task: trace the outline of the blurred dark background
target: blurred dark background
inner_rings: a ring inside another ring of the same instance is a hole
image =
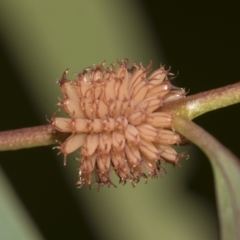
[[[225,1],[152,1],[145,0],[140,3],[144,14],[146,15],[157,42],[161,43],[166,57],[165,65],[172,66],[172,71],[179,74],[174,84],[185,88],[192,94],[234,83],[240,80],[240,16],[240,1]],[[53,161],[56,154],[50,147],[41,147],[13,152],[0,152],[0,163],[19,196],[46,239],[77,239],[97,239],[91,226],[90,221],[86,221],[87,212],[79,210],[77,201],[72,190],[66,182],[62,170],[62,160]],[[18,69],[17,62],[13,61],[8,51],[8,44],[3,34],[0,31],[0,58],[1,80],[0,109],[1,109],[0,130],[14,129],[45,124],[36,114],[36,110],[20,81],[23,76]],[[240,158],[239,138],[240,130],[239,125],[240,113],[240,105],[235,105],[209,113],[194,120],[198,124],[208,131]],[[199,150],[197,164],[188,180],[188,189],[204,197],[211,205],[216,212],[212,171],[209,162]],[[40,203],[45,209],[38,207]]]
[[[161,1],[157,3],[153,1],[144,1],[143,7],[148,15],[156,36],[163,46],[164,51],[167,57],[167,65],[172,66],[172,72],[179,72],[177,79],[177,84],[187,90],[192,94],[216,88],[240,81],[240,2],[232,0],[228,2],[219,0],[221,1]],[[240,151],[238,138],[240,131],[239,125],[240,109],[240,105],[234,105],[229,107],[208,113],[194,120],[198,124],[209,132],[239,157]],[[199,160],[197,169],[194,173],[193,178],[189,182],[189,188],[202,194],[214,205],[214,196],[212,172],[209,163],[203,154],[199,150]]]

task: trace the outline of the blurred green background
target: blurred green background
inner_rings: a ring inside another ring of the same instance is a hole
[[[185,88],[191,94],[219,87],[239,81],[240,51],[239,45],[240,39],[240,6],[239,1],[196,1],[189,4],[189,1],[138,1],[131,0],[113,1],[105,0],[93,1],[75,0],[61,1],[31,0],[13,1],[1,0],[0,5],[0,57],[1,79],[0,110],[1,108],[0,131],[47,124],[46,115],[49,119],[58,108],[56,104],[61,96],[60,90],[56,82],[66,68],[70,68],[68,78],[73,78],[73,74],[80,72],[85,67],[100,63],[105,60],[109,63],[126,57],[132,61],[147,63],[152,59],[154,69],[162,63],[172,67],[172,72],[179,73],[173,84]],[[148,184],[141,183],[134,188],[129,184],[116,188],[102,188],[99,193],[95,187],[91,191],[86,187],[77,190],[74,185],[78,178],[78,163],[73,156],[69,156],[67,166],[63,167],[62,156],[56,157],[56,152],[51,146],[17,151],[0,153],[0,163],[3,171],[0,183],[0,239],[139,239],[172,239],[218,239],[218,226],[212,174],[209,162],[198,149],[191,145],[188,151],[191,153],[190,159],[181,161],[182,167],[166,167],[167,175],[162,179],[149,180]],[[240,156],[239,139],[240,130],[239,125],[239,104],[198,117],[195,121],[215,136],[238,156]],[[9,182],[5,182],[5,174]]]

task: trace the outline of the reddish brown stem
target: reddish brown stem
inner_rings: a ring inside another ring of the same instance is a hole
[[[57,132],[54,132],[51,126],[52,125],[42,125],[44,126],[40,126],[13,130],[8,131],[0,132],[0,151],[13,150],[17,150],[17,149],[34,147],[47,145],[51,145],[57,142],[56,141],[56,140],[60,141],[60,140],[68,135]]]
[[[162,107],[161,111],[173,112],[177,115],[182,116],[188,119],[192,119],[209,111],[213,110],[240,102],[240,83],[236,83],[231,85],[208,91],[200,93],[172,102],[167,103]],[[69,135],[65,133],[53,132],[51,125],[45,125],[36,127],[0,132],[0,151],[15,150],[23,148],[27,148],[54,144],[56,140],[61,141],[67,138]]]

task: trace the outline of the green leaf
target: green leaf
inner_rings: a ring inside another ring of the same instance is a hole
[[[14,192],[4,173],[0,167],[0,239],[6,239],[31,240],[39,240],[43,239],[39,231],[33,222],[31,218],[20,201],[18,197]]]
[[[212,165],[215,178],[215,184],[219,218],[220,222],[220,234],[222,240],[240,240],[240,161],[225,147],[212,136],[203,129],[191,121],[182,117],[176,116],[174,120],[174,128],[180,133],[200,148],[208,157]]]

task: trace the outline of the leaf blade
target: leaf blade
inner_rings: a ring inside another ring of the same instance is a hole
[[[174,121],[174,127],[177,131],[183,135],[189,140],[199,147],[208,157],[212,165],[214,174],[219,217],[220,223],[220,234],[222,240],[233,239],[240,239],[240,169],[240,161],[225,147],[212,136],[199,126],[189,120],[179,116],[175,116]]]

